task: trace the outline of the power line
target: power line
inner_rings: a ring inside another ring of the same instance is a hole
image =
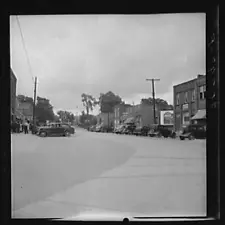
[[[29,67],[30,73],[32,77],[33,83],[34,81],[34,77],[32,73],[31,65],[29,60],[28,53],[26,48],[24,39],[22,31],[18,17],[17,15],[16,18],[19,28],[22,40],[23,45],[25,52],[27,60],[28,65]]]

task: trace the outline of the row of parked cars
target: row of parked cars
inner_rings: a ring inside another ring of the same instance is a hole
[[[206,126],[203,125],[191,124],[183,128],[183,129],[179,134],[177,133],[173,130],[173,126],[154,124],[149,127],[147,126],[136,126],[133,124],[123,124],[113,129],[112,127],[105,127],[101,125],[91,126],[88,129],[89,131],[94,132],[109,132],[117,134],[130,134],[138,136],[162,137],[166,138],[170,137],[171,138],[175,138],[179,135],[180,140],[189,139],[189,140],[196,139],[202,139],[206,138]]]
[[[172,126],[165,126],[156,124],[151,126],[152,127],[144,126],[137,126],[134,124],[122,124],[115,128],[109,127],[105,127],[101,125],[93,126],[89,127],[88,130],[94,132],[111,132],[117,134],[130,134],[138,136],[145,136],[158,137],[162,137],[162,136],[166,138],[169,137],[175,138],[176,136],[172,129]]]

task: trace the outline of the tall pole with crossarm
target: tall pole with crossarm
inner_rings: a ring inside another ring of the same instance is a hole
[[[34,89],[34,93],[33,108],[33,124],[36,125],[36,119],[35,115],[36,111],[35,112],[36,100],[36,95],[37,81],[37,77],[35,77]]]
[[[154,123],[155,125],[157,123],[156,119],[155,106],[155,97],[154,82],[156,81],[160,81],[160,79],[154,79],[156,78],[148,79],[150,78],[146,79],[146,81],[151,81],[152,83],[152,89],[153,103],[153,109]]]

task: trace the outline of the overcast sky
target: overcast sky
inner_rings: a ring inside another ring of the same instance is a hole
[[[33,76],[37,76],[38,80],[37,96],[49,98],[55,110],[62,109],[76,112],[77,106],[79,111],[82,111],[81,93],[87,93],[97,97],[102,92],[112,91],[128,103],[139,103],[142,97],[148,97],[152,95],[151,84],[145,81],[146,78],[160,78],[160,81],[155,83],[156,96],[164,99],[173,105],[173,85],[195,78],[199,74],[205,74],[206,65],[205,60],[205,14],[190,14],[132,15],[101,15],[31,16],[18,16],[32,70]],[[32,96],[34,86],[26,57],[18,24],[15,16],[10,16],[10,25],[11,66],[18,80],[17,85],[17,94]]]

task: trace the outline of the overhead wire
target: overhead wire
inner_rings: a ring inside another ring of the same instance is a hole
[[[23,46],[24,48],[27,61],[30,73],[30,74],[32,77],[33,83],[34,81],[34,77],[32,72],[32,68],[30,62],[28,54],[25,43],[25,41],[22,31],[18,16],[16,16],[16,18],[19,28],[22,40]]]

